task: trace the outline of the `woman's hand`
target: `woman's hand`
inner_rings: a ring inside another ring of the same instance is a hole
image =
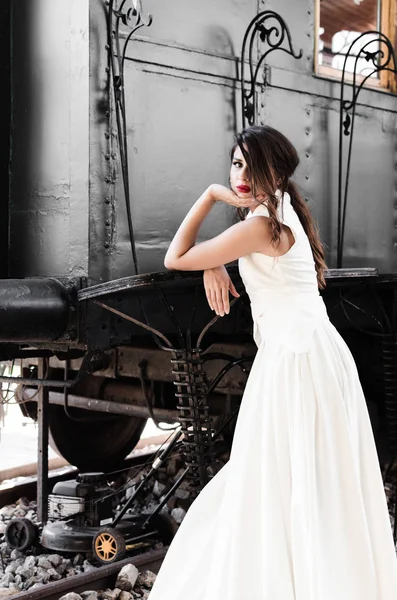
[[[238,208],[249,208],[258,204],[258,202],[251,196],[244,195],[244,197],[240,197],[231,190],[225,186],[218,184],[213,184],[209,186],[208,191],[210,198],[215,202],[221,201]]]
[[[225,314],[229,314],[230,307],[229,302],[229,292],[235,297],[240,297],[225,267],[223,265],[215,268],[204,270],[204,285],[208,302],[211,309],[215,311],[217,315],[224,316]]]

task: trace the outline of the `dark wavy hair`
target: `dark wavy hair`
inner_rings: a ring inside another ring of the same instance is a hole
[[[308,207],[295,185],[290,179],[299,164],[299,157],[293,144],[279,131],[268,126],[259,126],[255,125],[245,129],[236,136],[236,141],[231,151],[231,161],[238,145],[249,168],[253,197],[264,193],[267,198],[266,202],[272,231],[272,243],[276,246],[280,243],[281,225],[277,212],[279,200],[276,194],[277,188],[283,193],[288,192],[291,198],[291,203],[298,216],[311,245],[317,276],[318,283],[320,290],[326,286],[324,272],[326,266],[323,246],[320,239],[318,230]],[[239,218],[243,221],[247,213],[247,209],[237,209]]]

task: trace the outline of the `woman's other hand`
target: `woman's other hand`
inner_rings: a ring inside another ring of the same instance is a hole
[[[230,307],[229,302],[229,291],[235,298],[240,296],[235,287],[225,267],[223,265],[215,268],[204,270],[204,285],[207,298],[210,308],[215,311],[217,315],[224,316],[225,314],[229,314]]]
[[[245,194],[241,197],[225,186],[218,184],[213,184],[209,186],[208,191],[209,195],[214,202],[218,202],[221,201],[238,208],[249,208],[258,205],[258,203],[252,196],[248,196]]]

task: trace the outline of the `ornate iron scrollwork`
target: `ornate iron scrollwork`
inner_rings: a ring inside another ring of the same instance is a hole
[[[152,22],[152,15],[143,16],[141,0],[109,0],[108,7],[107,29],[108,35],[108,48],[110,59],[111,72],[115,106],[121,167],[125,199],[131,250],[136,274],[140,273],[136,250],[131,211],[128,160],[128,148],[126,115],[124,69],[127,47],[133,35],[141,28],[150,26]],[[122,24],[130,30],[126,36],[121,30]]]
[[[247,123],[250,125],[254,124],[257,108],[256,104],[255,89],[259,72],[267,56],[275,50],[280,50],[298,59],[302,57],[303,52],[295,53],[292,44],[291,34],[288,27],[282,17],[277,13],[269,9],[258,14],[250,23],[245,33],[242,46],[241,57],[241,75],[240,80],[241,84],[242,122],[243,128]],[[267,47],[261,56],[258,63],[254,66],[255,59],[254,54],[254,43],[256,36]],[[249,66],[249,82],[248,89],[246,89],[244,76],[245,68],[245,64],[248,60]]]
[[[360,35],[351,43],[345,56],[342,72],[340,102],[339,149],[338,180],[338,219],[337,242],[337,267],[341,269],[343,262],[343,249],[350,170],[356,106],[360,92],[367,80],[374,75],[382,71],[388,71],[397,75],[396,58],[392,44],[388,37],[378,31],[369,31]],[[350,58],[354,58],[354,68],[352,74],[351,100],[344,99],[345,92],[347,65]],[[349,136],[348,154],[345,179],[343,187],[342,167],[343,163],[343,136]],[[368,63],[369,74],[362,75],[359,68],[363,59]],[[377,50],[368,48],[377,44]],[[365,41],[366,37],[371,39]]]

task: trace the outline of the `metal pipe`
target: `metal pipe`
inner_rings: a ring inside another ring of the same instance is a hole
[[[0,341],[14,342],[53,341],[60,339],[67,332],[71,307],[71,299],[67,289],[59,280],[52,278],[31,278],[29,279],[10,279],[0,280]]]
[[[149,410],[144,406],[140,406],[128,404],[127,401],[123,402],[116,402],[73,395],[68,395],[68,406],[85,410],[92,411],[123,415],[132,417],[149,418]],[[154,408],[153,411],[155,416],[159,421],[168,422],[177,422],[179,414],[177,410],[173,410]],[[19,394],[22,402],[31,401],[36,401],[36,390],[31,388],[26,388]],[[49,396],[49,403],[64,406],[64,394],[59,392],[50,391]]]
[[[37,481],[37,506],[38,520],[43,524],[47,523],[48,509],[48,443],[49,439],[48,422],[49,391],[47,387],[41,386],[39,389],[37,404],[38,403],[37,411],[38,417],[38,458]],[[43,380],[45,373],[45,358],[40,358],[38,369],[39,377]]]

